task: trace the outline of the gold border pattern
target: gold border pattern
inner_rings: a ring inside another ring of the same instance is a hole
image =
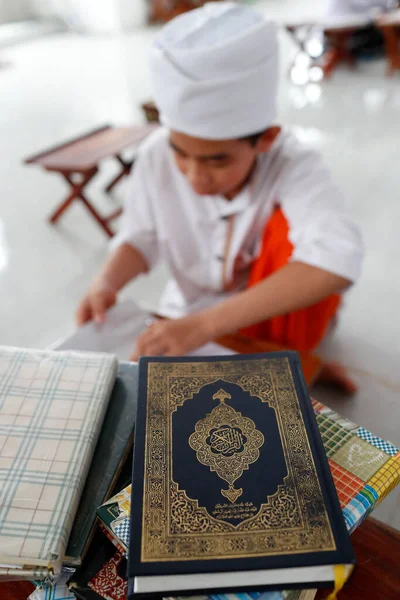
[[[297,395],[288,358],[262,358],[253,360],[201,362],[149,362],[148,369],[142,527],[141,562],[160,562],[272,556],[301,553],[334,551],[336,547]],[[244,391],[266,403],[275,411],[288,473],[274,495],[268,496],[258,512],[236,525],[214,517],[194,499],[189,497],[172,478],[172,415],[187,400],[193,398],[203,387],[217,381],[236,384]]]

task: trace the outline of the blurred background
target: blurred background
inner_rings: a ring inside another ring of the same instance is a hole
[[[106,124],[119,125],[145,123],[146,116],[141,104],[151,100],[146,51],[161,22],[200,3],[194,0],[0,0],[0,343],[17,346],[44,347],[73,331],[75,307],[107,253],[108,239],[79,201],[74,204],[54,227],[46,219],[68,191],[63,178],[23,164],[26,157]],[[343,39],[343,17],[354,19],[352,30],[367,27],[380,13],[375,5],[367,15],[341,10],[327,26],[328,5],[318,0],[261,0],[250,3],[280,24],[281,76],[279,113],[282,124],[292,127],[304,142],[321,151],[334,176],[346,194],[349,208],[363,229],[367,251],[362,279],[346,296],[338,327],[320,351],[325,356],[347,365],[360,390],[351,400],[319,388],[313,391],[314,396],[393,443],[400,445],[400,388],[399,247],[400,201],[399,197],[400,73],[389,55],[397,52],[384,37],[364,53],[353,53],[351,62],[341,55]],[[116,174],[115,163],[106,161],[87,191],[99,211],[109,212],[121,205],[126,189],[126,179],[110,196],[104,193],[104,183]],[[148,277],[139,280],[122,292],[147,308],[154,309],[168,274],[162,265]],[[400,528],[400,515],[396,493],[375,514]]]

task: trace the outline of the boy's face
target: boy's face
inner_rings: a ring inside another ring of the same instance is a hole
[[[258,154],[268,151],[276,138],[280,131],[280,127],[272,127],[265,132],[253,146],[248,140],[233,140],[211,141],[193,137],[173,131],[170,132],[170,145],[177,165],[181,173],[185,176],[195,192],[200,195],[220,195],[232,200],[241,190],[248,180],[253,170]]]

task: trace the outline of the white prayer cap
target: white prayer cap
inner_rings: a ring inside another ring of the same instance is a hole
[[[195,137],[212,140],[238,138],[260,132],[272,125],[276,117],[276,99],[278,72],[278,50],[276,25],[264,19],[262,15],[247,7],[231,2],[209,2],[202,7],[180,15],[167,24],[156,37],[151,50],[150,61],[154,100],[160,112],[161,122],[170,129]]]

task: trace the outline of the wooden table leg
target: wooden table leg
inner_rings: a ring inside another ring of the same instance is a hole
[[[112,213],[108,216],[106,217],[106,221],[109,222],[115,219],[121,215],[123,211],[123,209],[122,208],[118,208]]]
[[[399,40],[394,27],[388,25],[380,27],[384,36],[385,44],[385,51],[387,62],[387,75],[392,76],[396,68],[400,68],[400,40]]]
[[[72,189],[71,193],[63,203],[53,214],[50,218],[50,223],[56,223],[59,218],[72,203],[73,201],[77,199],[81,200],[87,209],[103,230],[110,238],[115,234],[110,228],[108,224],[110,217],[104,219],[96,210],[85,196],[84,193],[84,188],[98,172],[98,168],[94,168],[81,176],[83,177],[79,182],[74,181],[74,174],[68,173],[62,173],[64,179],[68,182]],[[115,212],[111,217],[114,218],[118,215]]]
[[[124,177],[130,174],[132,167],[134,161],[126,162],[120,155],[116,155],[115,159],[116,158],[122,167],[121,171],[104,190],[108,193],[112,191],[112,190],[119,181]]]
[[[56,210],[49,218],[49,220],[52,224],[56,223],[63,213],[67,210],[74,200],[78,198],[81,193],[83,189],[96,174],[98,170],[94,169],[84,175],[80,182],[73,182],[73,175],[62,173],[63,176],[71,187],[72,189],[71,193],[67,198]]]
[[[329,77],[340,62],[347,62],[349,66],[354,67],[355,61],[348,48],[348,46],[351,34],[350,32],[336,32],[338,33],[326,32],[327,37],[331,43],[331,48],[326,52],[324,61],[322,68],[326,77]]]
[[[310,59],[312,58],[308,53],[306,47],[306,43],[310,34],[312,30],[313,26],[308,25],[304,24],[305,25],[291,26],[292,25],[286,26],[286,31],[290,34],[295,44],[297,45],[298,49],[290,65],[289,70],[289,78],[291,72],[293,68],[297,63],[299,56],[303,55],[307,55]],[[300,35],[301,31],[304,34]]]
[[[100,226],[110,238],[113,237],[114,233],[109,227],[108,224],[108,219],[106,219],[102,218],[92,206],[88,200],[82,195],[80,198],[86,207],[95,219]]]

